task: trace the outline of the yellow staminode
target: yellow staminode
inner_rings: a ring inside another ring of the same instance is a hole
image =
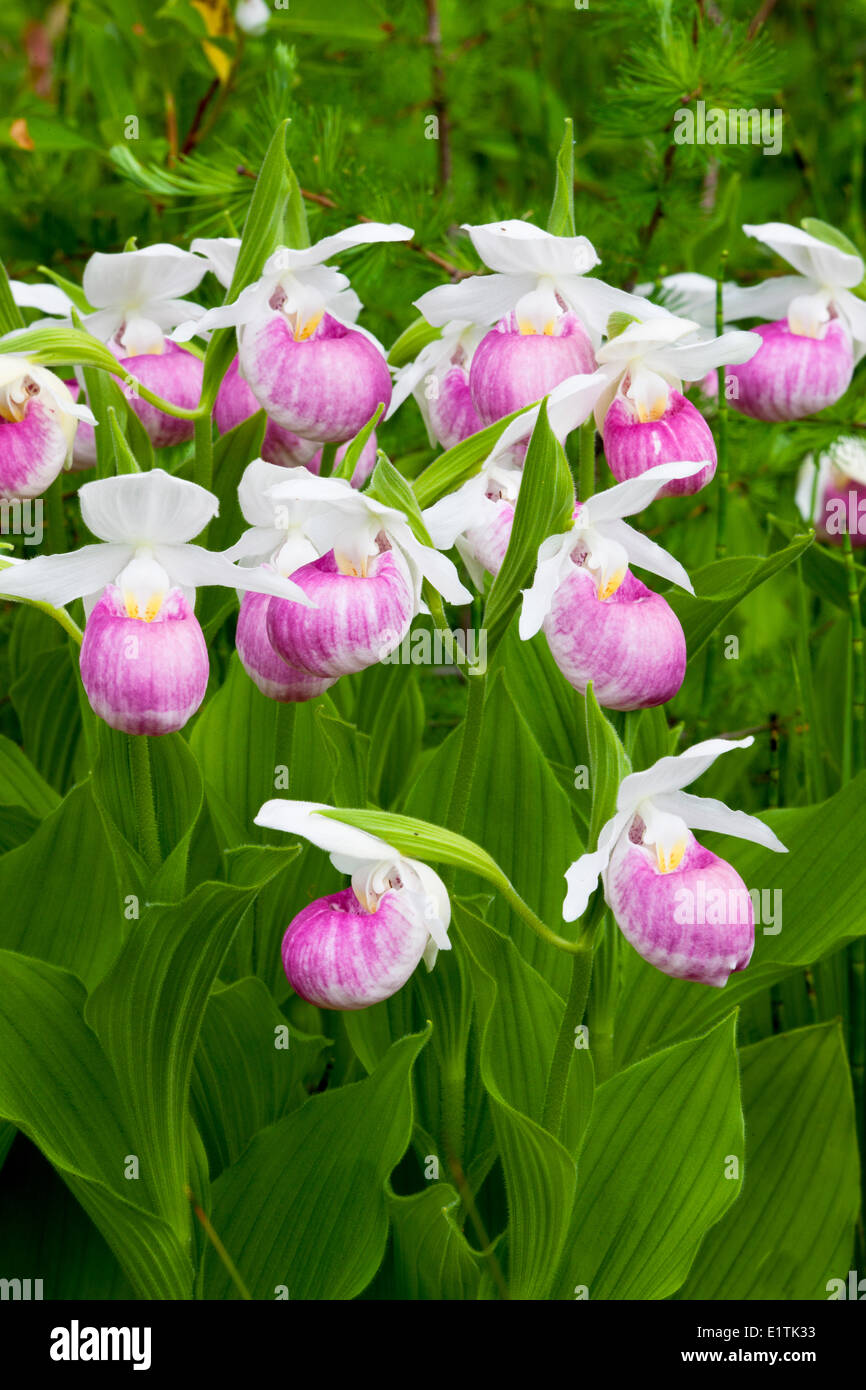
[[[599,600],[604,600],[610,597],[618,590],[624,579],[626,571],[625,566],[617,571],[604,582],[598,585],[598,596]]]
[[[662,873],[668,873],[677,869],[682,861],[685,851],[685,841],[678,841],[668,852],[660,842],[655,845],[658,870]]]
[[[538,334],[538,331],[534,324],[528,319],[518,319],[518,326],[520,334],[525,336]],[[542,331],[542,335],[547,336],[553,336],[555,332],[555,323],[554,319],[550,319],[545,323]]]
[[[129,618],[151,622],[157,617],[161,608],[163,595],[157,593],[151,594],[142,608],[136,595],[128,590],[124,595],[124,604]]]
[[[297,319],[294,327],[293,334],[294,340],[298,342],[307,340],[314,334],[322,319],[323,315],[323,311],[321,311],[307,320]]]

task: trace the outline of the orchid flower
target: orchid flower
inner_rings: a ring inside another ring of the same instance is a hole
[[[726,752],[753,745],[752,736],[741,740],[712,739],[696,745],[680,755],[663,757],[648,770],[627,775],[619,786],[615,815],[601,828],[596,849],[581,856],[566,872],[567,891],[562,914],[567,922],[582,916],[601,875],[606,901],[625,937],[645,960],[670,976],[722,987],[731,973],[747,967],[754,947],[754,915],[747,889],[732,866],[700,845],[691,833],[693,829],[714,831],[754,842],[780,853],[787,849],[764,822],[715,800],[692,795],[683,791]]]
[[[343,480],[332,480],[341,490],[325,508],[307,517],[305,532],[322,557],[295,571],[294,581],[317,603],[317,616],[310,622],[297,622],[294,608],[284,604],[269,605],[266,632],[273,648],[290,666],[325,679],[359,671],[380,661],[400,643],[420,609],[422,580],[426,580],[452,604],[471,600],[449,557],[416,540],[404,514],[358,492]],[[308,483],[294,477],[266,490],[272,503],[290,503],[308,494]]]
[[[302,467],[286,469],[257,459],[247,466],[238,489],[240,508],[250,527],[225,554],[227,559],[263,565],[278,575],[289,576],[303,566],[318,559],[322,553],[309,537],[309,518],[341,499],[345,487],[338,479],[318,477]],[[274,649],[268,637],[267,626],[270,604],[283,602],[261,593],[247,592],[241,602],[235,638],[239,659],[252,680],[266,697],[284,702],[304,701],[320,694],[334,683],[335,677],[318,677],[289,665]],[[283,482],[292,482],[292,498],[277,502],[269,494],[269,490]]]
[[[699,459],[707,460],[704,468],[692,476],[668,483],[663,496],[697,492],[712,479],[718,461],[712,433],[699,411],[682,394],[683,381],[700,381],[713,367],[746,360],[757,352],[761,345],[758,335],[734,330],[712,339],[706,335],[697,321],[666,314],[628,323],[622,332],[610,337],[596,354],[601,370],[608,374],[608,386],[596,405],[596,420],[603,433],[605,456],[618,482],[644,473],[648,468],[665,463]]]
[[[799,273],[770,279],[753,288],[725,287],[723,302],[726,318],[760,317],[775,320],[755,328],[763,343],[755,358],[733,372],[739,390],[730,400],[735,409],[754,418],[772,421],[799,419],[835,403],[848,388],[855,364],[866,354],[866,304],[851,292],[864,278],[864,262],[858,254],[840,249],[800,229],[780,222],[745,226],[743,230],[787,260]]]
[[[88,407],[76,405],[65,383],[51,372],[22,356],[10,353],[0,355],[0,498],[34,498],[42,494],[70,461],[78,422],[96,423]]]
[[[233,302],[208,311],[197,325],[202,330],[235,325],[238,335],[240,371],[259,404],[278,425],[310,441],[342,442],[355,436],[381,403],[387,407],[391,398],[390,376],[381,346],[368,332],[346,326],[356,318],[360,305],[344,274],[323,263],[333,256],[360,245],[411,239],[412,229],[401,225],[369,222],[346,229],[304,249],[279,248],[267,259],[261,277],[243,290]],[[189,324],[174,337],[190,336]],[[216,255],[225,261],[227,248],[223,246]]]
[[[458,284],[438,286],[415,302],[429,322],[438,327],[456,319],[480,325],[496,324],[474,351],[468,379],[472,401],[481,423],[489,424],[543,397],[570,376],[594,372],[596,364],[593,351],[610,316],[615,311],[634,313],[644,302],[587,275],[600,261],[591,243],[584,236],[557,237],[524,221],[514,220],[466,227],[477,253],[494,274],[471,277]]]
[[[469,380],[472,357],[484,334],[484,328],[461,320],[454,320],[445,325],[440,337],[425,346],[414,361],[396,372],[389,416],[393,415],[410,394],[414,395],[422,414],[431,444],[439,443],[447,450],[484,427],[472,401]]]
[[[161,733],[181,728],[204,698],[209,666],[206,643],[192,609],[196,586],[213,584],[279,596],[305,606],[311,601],[292,581],[264,569],[240,569],[223,556],[189,543],[218,511],[218,500],[205,489],[156,469],[146,473],[129,474],[87,483],[78,491],[83,521],[99,542],[66,554],[37,557],[0,573],[0,595],[47,603],[60,608],[74,598],[83,597],[88,619],[80,656],[82,680],[94,711],[109,724],[131,733]]]
[[[351,876],[351,887],[314,901],[293,919],[285,934],[282,947],[283,964],[289,982],[300,997],[323,1008],[352,1011],[386,1000],[405,984],[422,959],[431,970],[439,951],[452,948],[448,936],[450,904],[445,884],[427,864],[403,856],[380,838],[320,814],[333,809],[320,803],[274,799],[263,804],[254,823],[304,839],[328,853],[336,870]]]
[[[540,412],[540,404],[525,411],[505,427],[478,472],[463,485],[434,504],[423,513],[425,525],[435,545],[445,551],[455,544],[477,586],[482,589],[484,571],[497,574],[508,546],[526,450]],[[588,419],[595,403],[607,380],[602,372],[571,377],[553,390],[547,399],[548,422],[555,437],[563,446],[569,434]]]
[[[856,436],[844,436],[837,439],[818,456],[817,464],[812,454],[808,455],[800,470],[795,498],[798,509],[809,525],[814,525],[822,538],[834,544],[841,545],[845,534],[849,535],[854,548],[866,545],[866,445]]]
[[[607,708],[627,710],[661,704],[677,693],[685,674],[686,650],[683,630],[668,602],[633,577],[628,565],[637,564],[693,593],[688,576],[677,560],[622,519],[646,507],[669,480],[688,476],[703,466],[699,461],[661,465],[576,505],[572,528],[541,543],[533,585],[525,591],[519,623],[519,636],[525,641],[543,628],[556,663],[569,682],[583,694],[591,680],[598,703]]]

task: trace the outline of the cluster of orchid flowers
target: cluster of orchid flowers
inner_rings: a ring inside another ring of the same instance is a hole
[[[81,596],[87,617],[80,659],[83,685],[98,716],[130,734],[159,734],[183,728],[204,699],[209,673],[207,646],[193,608],[197,586],[218,583],[242,593],[235,643],[241,663],[263,694],[278,701],[307,701],[395,650],[424,606],[422,585],[454,604],[472,599],[447,551],[455,548],[477,588],[500,569],[509,543],[528,445],[545,397],[550,427],[560,443],[594,416],[616,485],[575,501],[569,529],[544,540],[518,622],[524,641],[542,629],[557,665],[572,687],[616,711],[660,705],[678,693],[687,664],[684,633],[670,604],[631,573],[633,565],[691,590],[681,564],[625,521],[659,497],[692,494],[710,483],[718,463],[712,432],[683,386],[702,382],[708,394],[718,367],[736,377],[731,407],[762,421],[799,419],[839,400],[866,348],[866,305],[850,291],[864,279],[861,258],[798,229],[775,223],[744,229],[789,260],[797,272],[746,290],[723,287],[724,320],[772,318],[755,329],[715,331],[716,283],[694,275],[669,277],[664,294],[688,317],[589,275],[600,261],[586,237],[552,235],[522,221],[466,228],[489,273],[437,287],[416,302],[436,336],[409,365],[391,373],[383,346],[356,322],[362,306],[344,273],[326,262],[357,246],[412,238],[408,226],[364,222],[304,249],[279,248],[233,302],[208,311],[187,298],[208,272],[229,287],[241,244],[232,238],[194,241],[189,253],[168,244],[91,258],[84,272],[84,328],[107,345],[125,371],[184,416],[172,414],[135,395],[130,403],[156,448],[189,440],[202,386],[203,358],[184,343],[234,326],[238,351],[219,388],[213,414],[221,434],[263,408],[268,419],[261,454],[239,479],[239,501],[248,528],[231,549],[216,554],[192,543],[219,509],[215,495],[160,468],[84,483],[79,492],[82,518],[98,542],[71,553],[9,563],[0,572],[0,595],[61,606]],[[567,875],[566,921],[581,915],[600,874],[613,915],[640,955],[672,976],[719,985],[750,961],[754,920],[680,923],[671,909],[677,892],[700,877],[720,888],[743,889],[735,869],[697,843],[691,829],[715,830],[785,849],[761,821],[683,791],[723,751],[744,745],[715,739],[623,780],[614,818]],[[433,869],[323,814],[324,806],[284,801],[264,805],[257,822],[306,837],[330,853],[353,886],[305,908],[285,933],[283,964],[298,994],[326,1008],[357,1009],[387,997],[448,944],[449,896]],[[0,496],[38,497],[65,467],[95,463],[94,421],[78,379],[65,382],[16,353],[13,333],[0,360]],[[371,431],[350,478],[322,475],[324,451],[343,453],[381,407],[389,416],[413,395],[432,439],[447,450],[512,414],[474,477],[422,513],[430,545],[419,540],[407,515],[363,492],[378,455]],[[866,488],[866,471],[852,446],[813,466],[807,516],[817,518],[846,478]],[[12,284],[17,303],[72,323],[72,303],[57,286]]]

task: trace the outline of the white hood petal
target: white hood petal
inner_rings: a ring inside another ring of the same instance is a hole
[[[860,283],[864,276],[864,264],[859,255],[853,255],[827,243],[797,227],[785,223],[772,222],[758,225],[744,225],[743,229],[746,234],[758,240],[789,262],[800,274],[815,280],[822,286],[852,289]]]
[[[78,491],[82,517],[90,532],[102,540],[136,545],[162,543],[169,544],[187,541],[200,533],[219,509],[218,499],[210,492],[196,484],[173,476],[158,468],[144,473],[121,475],[84,484]]]
[[[754,842],[774,851],[787,853],[787,848],[764,822],[742,811],[729,808],[726,804],[716,799],[697,796],[682,791],[653,796],[653,805],[659,810],[679,817],[690,829],[715,832]]]
[[[359,864],[367,862],[400,857],[394,849],[385,842],[367,832],[317,813],[334,809],[326,804],[282,799],[272,799],[263,804],[254,820],[254,824],[304,838],[314,845],[330,854],[348,858]]]

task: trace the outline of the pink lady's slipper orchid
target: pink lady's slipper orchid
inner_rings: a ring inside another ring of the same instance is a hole
[[[160,734],[180,729],[200,705],[206,690],[209,666],[206,643],[193,609],[196,586],[215,584],[279,595],[304,605],[310,600],[291,582],[265,570],[240,569],[226,558],[189,543],[218,511],[218,500],[204,488],[156,469],[146,473],[129,474],[85,484],[78,492],[83,521],[100,542],[63,555],[41,556],[0,572],[0,595],[40,601],[60,608],[74,598],[83,597],[88,617],[80,655],[82,681],[93,710],[110,726],[132,734]]]
[[[225,433],[263,409],[240,371],[237,355],[229,366],[218,389],[213,412],[220,434]],[[318,449],[317,441],[304,440],[298,435],[285,429],[268,418],[260,456],[271,463],[285,467],[297,465],[311,466],[313,471],[318,471],[314,464]],[[191,244],[192,252],[205,258],[209,268],[226,290],[231,285],[241,244],[240,238],[195,238]],[[175,337],[184,341],[191,333],[199,331],[199,323],[192,321],[178,326]],[[347,320],[360,310],[360,302],[350,302],[347,296],[344,311]]]
[[[484,424],[474,406],[469,383],[472,358],[475,350],[485,335],[485,328],[461,321],[453,321],[444,326],[441,336],[424,347],[415,360],[397,371],[389,415],[393,415],[409,394],[414,395],[424,419],[431,445],[439,444],[445,449],[449,449],[483,428]]]
[[[564,534],[552,536],[541,544],[533,585],[525,591],[518,633],[526,641],[542,628],[559,669],[573,687],[583,694],[591,680],[598,703],[609,709],[628,710],[662,704],[678,692],[685,674],[687,651],[682,626],[667,601],[636,578],[628,567],[632,562],[693,592],[688,576],[677,560],[622,519],[645,508],[668,481],[688,476],[704,466],[699,461],[661,465],[576,505],[572,529]]]
[[[309,535],[311,518],[344,497],[345,484],[335,478],[319,478],[302,467],[286,469],[259,459],[247,466],[238,489],[240,508],[251,527],[225,555],[229,560],[238,560],[244,565],[264,565],[272,572],[287,578],[322,554]],[[306,701],[331,687],[337,677],[321,677],[289,665],[273,648],[267,632],[269,606],[291,602],[248,591],[242,599],[236,633],[236,646],[241,663],[261,692],[270,698],[286,702]],[[282,482],[292,482],[293,497],[275,502],[268,491]]]
[[[510,220],[477,226],[464,225],[480,257],[495,274],[468,278],[459,284],[438,286],[414,302],[433,326],[444,326],[454,320],[495,327],[483,337],[472,358],[469,383],[473,404],[482,423],[487,425],[541,398],[568,377],[595,371],[593,344],[598,342],[610,315],[617,310],[634,313],[635,298],[586,275],[600,262],[594,248],[585,236],[557,237],[522,220]]]
[[[723,987],[732,972],[747,968],[754,946],[754,912],[747,888],[732,866],[705,848],[693,836],[692,829],[713,831],[751,841],[778,852],[788,852],[770,828],[758,819],[718,801],[684,792],[722,753],[752,745],[752,737],[739,740],[712,739],[694,746],[680,755],[663,757],[648,770],[626,776],[619,787],[615,816],[601,828],[596,849],[583,855],[566,872],[567,892],[562,915],[567,922],[582,916],[601,875],[605,899],[625,937],[645,961],[672,977]]]
[[[89,259],[83,274],[83,291],[95,311],[83,318],[88,331],[105,342],[124,367],[146,387],[181,408],[192,410],[200,403],[203,365],[201,359],[165,337],[168,331],[182,320],[200,316],[205,310],[182,297],[198,285],[207,268],[202,259],[170,244],[157,244],[143,249],[111,255],[96,253]],[[184,442],[193,437],[193,421],[173,417],[133,394],[129,400],[156,448]]]
[[[94,418],[86,407],[76,405],[70,391],[62,380],[44,368],[14,354],[1,354],[0,359],[0,497],[6,499],[39,497],[70,462],[78,421],[95,423]]]
[[[836,439],[819,457],[816,465],[813,455],[807,457],[800,471],[796,493],[796,503],[803,518],[816,529],[821,538],[833,544],[842,545],[845,532],[850,535],[853,548],[866,546],[866,446],[859,438],[847,436]]]
[[[423,515],[426,528],[437,548],[446,550],[455,545],[477,587],[482,591],[485,571],[495,576],[502,564],[509,542],[528,443],[538,418],[540,406],[527,410],[506,426],[478,473],[459,488],[428,508]],[[548,422],[555,437],[563,444],[570,433],[590,417],[595,402],[608,381],[603,373],[570,377],[550,393],[547,406]]]
[[[390,997],[405,984],[422,959],[431,970],[439,950],[449,950],[450,901],[442,879],[426,864],[403,856],[377,837],[319,814],[332,808],[316,803],[273,799],[263,804],[254,823],[301,838],[328,852],[336,870],[351,876],[352,886],[312,902],[293,919],[283,938],[282,957],[287,978],[298,995],[321,1008],[341,1010],[360,1010]]]
[[[204,330],[232,325],[237,328],[240,371],[259,404],[278,425],[310,441],[343,442],[355,436],[381,403],[387,407],[391,398],[391,379],[382,347],[368,332],[347,325],[357,314],[358,302],[345,275],[323,263],[331,256],[367,243],[408,240],[413,231],[399,224],[364,223],[323,239],[308,249],[279,248],[267,261],[260,279],[242,291],[234,302],[209,311],[197,326]]]
[[[316,607],[308,609],[311,621],[298,621],[295,607],[274,602],[268,607],[267,634],[272,647],[291,666],[315,676],[334,679],[378,663],[399,645],[421,607],[421,586],[425,579],[451,603],[465,603],[472,600],[449,557],[415,539],[404,514],[354,490],[347,481],[335,479],[318,479],[338,490],[324,508],[307,517],[304,530],[321,557],[294,571],[293,579]],[[290,504],[309,496],[309,484],[296,476],[266,490],[273,504]]]
[[[706,459],[704,468],[691,476],[668,483],[661,495],[691,494],[703,488],[714,476],[717,458],[712,432],[701,414],[682,394],[683,381],[698,381],[713,367],[747,359],[760,349],[760,340],[755,334],[733,331],[716,338],[701,337],[700,323],[668,314],[651,318],[648,322],[632,321],[595,353],[601,369],[608,373],[609,386],[596,407],[596,419],[603,434],[605,456],[617,481],[639,476],[655,465],[690,460]]]
[[[759,317],[775,320],[753,329],[763,341],[759,351],[749,362],[731,369],[738,387],[730,402],[733,408],[750,417],[771,422],[799,419],[835,403],[848,389],[855,365],[866,352],[866,304],[850,292],[864,280],[864,263],[857,253],[845,251],[791,225],[769,222],[759,226],[744,226],[744,231],[786,259],[799,273],[770,279],[753,288],[726,287],[723,301],[726,320]]]

